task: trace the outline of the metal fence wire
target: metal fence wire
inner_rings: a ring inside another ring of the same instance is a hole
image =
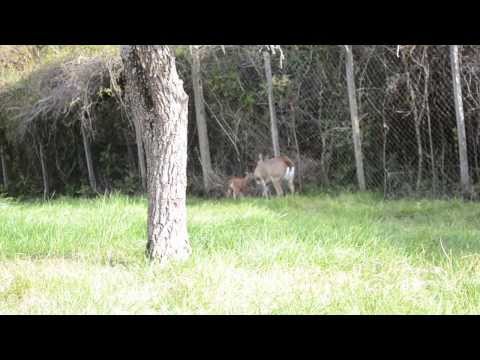
[[[411,45],[353,45],[355,87],[361,133],[363,160],[367,190],[382,191],[386,196],[452,196],[460,193],[460,171],[458,137],[449,46]],[[352,125],[346,77],[346,52],[344,46],[304,45],[281,46],[284,57],[281,62],[277,53],[271,56],[274,109],[277,120],[281,153],[293,159],[298,167],[297,186],[302,190],[311,187],[357,187],[357,174],[352,137]],[[215,172],[221,176],[240,175],[254,167],[258,154],[273,155],[264,60],[259,46],[228,46],[223,49],[205,46],[202,55],[202,76],[212,161]],[[472,184],[478,184],[480,175],[479,158],[480,124],[478,114],[480,107],[480,46],[459,46],[462,96],[466,130],[469,173]],[[189,133],[189,171],[194,179],[201,179],[201,174],[194,118],[195,113],[192,109]],[[185,78],[190,79],[188,57],[178,57],[179,68]],[[186,80],[186,89],[190,94],[193,86]]]

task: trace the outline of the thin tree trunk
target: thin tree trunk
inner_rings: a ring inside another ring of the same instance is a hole
[[[441,184],[442,188],[441,190],[443,194],[446,190],[446,181],[447,179],[445,169],[445,130],[442,122],[440,122],[441,134],[441,145],[442,151],[441,149],[440,164],[440,169],[439,169],[442,176],[441,177]]]
[[[431,163],[432,179],[432,190],[434,195],[438,194],[437,193],[437,177],[438,179],[437,172],[435,159],[435,155],[433,145],[433,140],[431,122],[430,111],[428,102],[428,98],[427,101],[427,106],[426,110],[427,114],[427,121],[429,138],[430,152]]]
[[[322,133],[320,136],[322,145],[322,148],[320,158],[320,168],[321,172],[320,176],[322,185],[326,187],[327,187],[331,184],[330,183],[328,175],[328,163],[329,159],[327,143],[327,137],[328,135]]]
[[[168,46],[158,45],[154,46],[124,46],[121,53],[126,75],[126,95],[130,104],[134,107],[135,120],[140,126],[142,131],[147,163],[148,228],[147,255],[151,258],[163,263],[169,259],[186,259],[191,253],[186,224],[186,188],[188,97],[183,88],[183,82],[179,79],[176,68],[174,55]]]
[[[476,181],[480,181],[480,173],[479,160],[478,155],[479,157],[478,151],[479,147],[480,131],[480,124],[477,124],[476,131],[476,133],[474,142],[475,146],[474,151],[474,162],[475,167]]]
[[[298,170],[298,174],[297,179],[298,177],[299,191],[302,192],[303,190],[303,165],[301,162],[300,151],[298,139],[297,134],[296,121],[295,114],[292,109],[293,136],[296,150],[296,158]]]
[[[467,150],[467,144],[465,128],[462,93],[460,74],[460,69],[458,55],[458,45],[451,45],[450,48],[451,65],[453,81],[453,85],[455,105],[457,125],[459,153],[460,165],[461,184],[462,192],[464,197],[471,197],[471,187],[469,173]]]
[[[271,63],[270,54],[267,50],[263,52],[264,58],[264,62],[265,70],[267,85],[267,90],[269,107],[271,126],[271,131],[272,141],[274,156],[279,156],[280,154],[279,140],[277,122],[275,108],[273,98],[273,85],[272,78]]]
[[[97,184],[95,175],[94,171],[93,162],[91,151],[91,147],[86,130],[83,124],[80,124],[84,150],[87,167],[88,173],[89,183],[92,190],[96,193],[97,191]]]
[[[354,77],[353,60],[353,55],[351,45],[345,45],[346,49],[346,71],[349,100],[350,110],[352,125],[352,130],[355,156],[357,175],[358,183],[360,191],[365,191],[366,189],[365,177],[364,173],[363,158],[359,120]]]
[[[382,158],[383,163],[384,183],[384,197],[386,200],[388,193],[388,185],[389,181],[388,177],[387,160],[386,158],[387,154],[387,146],[388,134],[389,128],[385,120],[385,116],[383,116],[383,137]],[[385,109],[385,104],[384,107]]]
[[[204,99],[203,88],[201,74],[200,60],[199,51],[197,46],[192,46],[192,63],[191,72],[193,85],[195,112],[196,110],[196,119],[198,134],[202,171],[205,191],[208,193],[211,189],[212,185],[212,181],[211,176],[213,172],[211,160],[207,126]]]
[[[418,113],[417,108],[415,93],[411,83],[410,74],[407,70],[406,76],[407,74],[407,86],[408,88],[414,116],[414,124],[417,147],[418,162],[417,165],[417,172],[416,191],[419,192],[423,178],[423,157],[424,159],[423,151],[423,147],[421,135],[421,120]]]
[[[6,159],[4,147],[3,145],[0,145],[0,158],[2,170],[2,172],[3,186],[5,190],[8,190],[9,182],[7,168],[6,163]]]
[[[44,190],[43,191],[43,199],[44,201],[48,199],[50,191],[49,190],[49,182],[48,171],[44,150],[43,144],[39,140],[38,143],[39,155],[41,166],[43,185]]]
[[[424,94],[425,108],[427,119],[428,134],[429,140],[430,159],[431,163],[432,181],[432,190],[434,197],[437,193],[437,175],[434,149],[432,131],[431,122],[430,109],[429,105],[430,103],[428,89],[430,77],[430,73],[428,61],[427,57],[426,63],[423,67],[425,74]]]

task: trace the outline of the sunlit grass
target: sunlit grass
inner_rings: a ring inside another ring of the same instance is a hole
[[[146,240],[146,199],[115,195],[92,200],[63,198],[46,203],[0,200],[0,313],[7,314],[269,314],[409,314],[480,313],[480,204],[458,201],[403,200],[385,202],[376,194],[316,194],[268,200],[252,198],[239,201],[188,199],[189,234],[194,254],[188,261],[161,267],[149,264],[144,255]]]

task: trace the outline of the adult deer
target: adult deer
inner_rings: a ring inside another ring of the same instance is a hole
[[[248,184],[253,178],[253,174],[247,172],[245,177],[231,177],[228,182],[227,197],[231,196],[235,199],[239,196],[243,197],[247,189],[248,185]]]
[[[268,198],[269,197],[267,185],[272,182],[278,196],[283,196],[282,180],[287,180],[290,192],[293,194],[295,190],[293,180],[294,182],[295,167],[294,163],[286,156],[279,156],[267,160],[263,160],[263,156],[260,154],[254,174],[254,177],[257,184],[262,185],[263,191],[263,196]]]

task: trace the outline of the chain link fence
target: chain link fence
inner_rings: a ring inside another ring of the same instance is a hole
[[[460,179],[457,128],[449,46],[417,46],[355,45],[353,49],[354,69],[364,167],[367,189],[384,193],[386,197],[397,196],[451,196],[460,193]],[[282,46],[283,60],[275,53],[271,58],[274,106],[278,128],[281,153],[290,157],[298,166],[297,186],[302,190],[312,187],[357,187],[356,167],[352,137],[352,124],[348,96],[344,46]],[[215,172],[221,176],[241,175],[254,168],[258,154],[273,155],[264,59],[261,46],[228,46],[223,49],[205,47],[202,56],[202,75],[212,161]],[[477,116],[480,106],[480,46],[460,46],[461,79],[470,175],[473,185],[478,183],[480,172],[479,161],[480,123]],[[193,101],[191,101],[189,147],[189,171],[192,176],[191,188],[201,187],[201,169],[194,115]],[[185,78],[190,80],[188,56],[179,58],[179,68]],[[186,81],[186,90],[191,94],[191,81]]]
[[[254,170],[259,154],[267,157],[274,156],[271,111],[277,124],[280,151],[296,163],[296,186],[301,192],[316,188],[329,189],[356,189],[362,186],[360,167],[364,169],[366,189],[382,193],[387,197],[413,196],[450,197],[465,193],[465,177],[473,186],[473,193],[480,191],[480,46],[463,45],[458,47],[460,94],[454,88],[451,51],[454,47],[446,45],[356,45],[349,47],[343,45],[233,46],[208,46],[195,47],[175,46],[177,67],[189,97],[188,162],[188,190],[191,194],[213,193],[223,194],[226,179],[231,176],[241,176]],[[40,184],[50,175],[52,188],[69,193],[86,193],[82,188],[90,177],[84,156],[86,144],[82,139],[78,114],[65,113],[63,104],[72,105],[69,90],[86,91],[95,99],[89,106],[94,121],[91,151],[98,183],[106,190],[121,188],[133,193],[138,187],[143,153],[138,145],[139,134],[128,120],[121,97],[121,60],[113,51],[107,58],[117,65],[114,72],[95,59],[57,64],[60,69],[71,64],[87,77],[54,76],[56,83],[49,80],[56,72],[50,66],[34,72],[13,87],[3,86],[0,120],[0,161],[2,186],[18,193],[39,192]],[[210,155],[201,157],[192,74],[192,49],[198,49]],[[31,144],[18,138],[29,114],[51,104],[35,122],[46,133]],[[208,190],[208,179],[203,177],[202,159],[210,158],[215,180],[214,192]],[[39,83],[52,85],[42,93],[42,100],[27,102],[24,94],[37,96],[34,90]],[[37,141],[42,141],[48,163],[40,167]],[[346,83],[351,53],[353,58],[354,89]],[[356,137],[352,120],[358,119],[361,135]],[[463,118],[456,113],[464,114],[464,127],[456,125]],[[459,146],[463,141],[463,127],[466,131],[465,146]],[[266,71],[270,66],[272,75],[271,84]],[[354,143],[361,146],[360,166],[358,146],[355,151]],[[463,111],[455,104],[462,99]],[[58,95],[65,100],[51,102]],[[271,52],[271,56],[264,57],[265,50]]]

